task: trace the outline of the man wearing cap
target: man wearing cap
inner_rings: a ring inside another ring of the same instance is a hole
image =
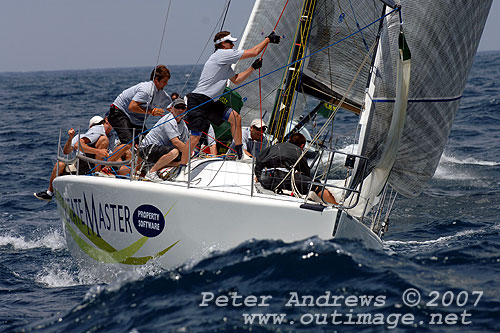
[[[139,154],[144,160],[153,165],[146,175],[146,178],[152,181],[158,181],[161,179],[156,172],[166,166],[174,166],[179,164],[179,152],[182,152],[188,137],[188,129],[185,123],[182,119],[186,111],[186,105],[184,99],[178,98],[173,101],[171,105],[167,108],[169,112],[158,121],[141,142],[139,148]]]
[[[227,83],[228,78],[232,82],[237,85],[243,82],[254,71],[262,66],[262,59],[255,60],[251,66],[243,72],[236,74],[233,70],[231,66],[241,60],[258,56],[269,43],[279,44],[280,37],[273,32],[260,43],[250,49],[244,50],[233,50],[234,43],[238,39],[231,36],[230,32],[226,31],[221,31],[215,35],[214,42],[216,50],[209,58],[205,64],[197,86],[188,96],[188,102],[187,106],[189,111],[187,117],[188,126],[191,133],[191,150],[196,146],[202,133],[208,131],[210,121],[217,125],[221,124],[225,121],[229,122],[231,126],[231,132],[236,143],[235,148],[239,159],[242,158],[242,146],[241,117],[237,112],[227,107],[220,101],[214,101],[213,99],[221,95]],[[188,162],[190,146],[186,145],[185,150],[182,155],[181,166],[184,167]]]
[[[90,119],[88,131],[82,135],[75,136],[75,131],[72,127],[68,132],[69,137],[63,149],[63,154],[69,154],[73,151],[80,149],[86,156],[93,158],[102,160],[110,155],[107,150],[109,142],[107,135],[111,132],[112,128],[107,120],[99,116],[95,116]],[[34,193],[34,196],[40,200],[51,201],[53,194],[53,181],[56,177],[61,175],[65,172],[66,164],[60,161],[58,161],[54,166],[49,183],[48,190]],[[78,164],[79,169],[78,170],[79,174],[85,174],[94,168],[93,164],[86,161],[80,160]],[[59,174],[57,171],[59,168]]]
[[[267,142],[263,141],[264,133],[266,130],[266,124],[263,120],[259,119],[253,119],[249,127],[242,130],[242,145],[243,151],[247,156],[251,157],[259,155],[261,148],[261,144],[263,149],[267,147]],[[235,143],[234,139],[230,147],[231,148],[235,148]]]

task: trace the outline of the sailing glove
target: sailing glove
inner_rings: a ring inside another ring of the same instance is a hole
[[[253,62],[251,66],[256,70],[262,67],[262,59],[258,58],[260,59],[257,59]]]
[[[276,35],[274,31],[270,33],[267,37],[268,39],[269,37],[270,43],[279,44],[280,40],[281,37],[278,35]]]

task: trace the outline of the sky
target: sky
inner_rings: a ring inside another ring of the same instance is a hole
[[[203,53],[201,53],[207,41],[212,40],[215,27],[220,28],[220,23],[216,25],[222,15],[226,0],[87,0],[83,1],[65,0],[1,0],[0,5],[0,72],[16,72],[29,71],[152,66],[158,63],[169,65],[181,65],[197,63],[201,55],[201,64],[213,50],[211,42]],[[500,0],[494,0],[479,47],[479,51],[500,50]],[[223,29],[228,30],[234,35],[241,36],[254,2],[253,0],[232,0]],[[166,29],[162,44],[162,32],[166,20]],[[468,0],[480,2],[484,0]]]

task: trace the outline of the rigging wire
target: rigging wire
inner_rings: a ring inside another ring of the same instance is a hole
[[[222,23],[219,31],[223,31],[223,29],[225,22],[226,18],[229,8],[231,1],[232,0],[230,0],[227,2],[226,9]]]
[[[262,97],[261,72],[261,68],[259,68],[258,72],[259,92],[260,117],[261,123],[262,125]],[[276,23],[273,29],[273,33],[276,29],[288,4],[289,0],[287,0]],[[262,52],[262,54],[260,58],[260,60],[262,60],[265,53],[269,44],[267,44]],[[261,128],[260,136],[263,137],[263,130],[261,125],[260,129]],[[260,148],[262,150],[263,141],[261,139],[261,143]]]
[[[214,33],[217,29],[218,24],[220,23],[224,15],[224,20],[225,18],[224,13],[224,9],[229,6],[230,0],[229,1],[228,3],[227,1],[223,8],[223,11],[221,15],[216,23],[201,52],[196,62],[192,67],[191,71],[187,77],[182,89],[181,90],[180,95],[182,96],[187,85],[196,67],[199,63],[208,45],[211,41],[214,35]],[[227,9],[226,12],[227,14]]]
[[[400,10],[400,8],[396,8],[373,21],[362,28],[343,38],[303,57],[295,61],[288,63],[265,74],[261,77],[251,80],[217,96],[194,107],[178,115],[177,117],[181,117],[190,112],[212,101],[250,84],[256,81],[271,75],[281,70],[291,66],[303,60],[313,56],[350,38],[365,29],[382,20],[388,16]],[[334,112],[332,112],[333,117],[344,101],[353,84],[354,80],[349,86],[346,93],[337,106]],[[151,130],[168,122],[168,120],[156,125],[149,129],[140,133],[129,142],[130,144],[136,138],[143,134],[147,133]],[[325,130],[325,126],[329,124],[330,120],[327,120],[313,140],[312,142],[318,141],[319,135]],[[366,53],[365,59],[355,75],[355,79],[359,75],[360,69],[364,66],[368,56],[372,51]],[[305,151],[297,162],[305,155]],[[372,50],[374,46],[372,45]]]
[[[166,28],[169,16],[171,4],[172,0],[170,0],[168,5],[167,12],[165,18],[163,29],[157,56],[156,63],[154,67],[153,74],[153,79],[152,77],[153,83],[153,84],[150,92],[152,97],[153,96],[154,88],[155,88],[154,84],[154,80],[156,77],[156,72],[157,66],[158,66],[162,48],[165,35]],[[146,108],[146,112],[142,126],[142,131],[144,131],[146,122],[148,118],[148,112],[150,104],[152,100],[147,103]]]
[[[320,129],[316,135],[311,141],[311,144],[316,142],[319,138],[322,133],[326,130],[326,128],[333,119],[341,106],[344,102],[346,98],[349,94],[361,71],[368,59],[369,54],[372,52],[376,44],[375,42],[371,48],[366,54],[363,60],[351,82],[348,87],[345,94],[339,102],[334,111],[330,115],[326,122]],[[294,164],[291,169],[278,185],[277,184],[276,188],[280,186],[294,170],[297,165],[304,156],[306,155],[307,151],[303,151],[301,155]]]
[[[293,103],[294,107],[290,118],[290,116],[287,118],[293,120],[297,106],[298,94],[295,95],[295,100]],[[304,67],[304,63],[301,62],[300,65],[301,67],[298,68],[299,77],[298,80],[298,85],[300,85],[302,79],[303,73],[304,72],[300,69]],[[312,30],[312,28],[308,28],[308,36],[306,36],[306,45],[304,45],[304,48],[307,49],[309,44],[310,40],[309,38]],[[314,22],[315,13],[313,13],[311,21]],[[301,34],[302,39],[304,39],[304,37],[302,33]],[[304,97],[304,103],[305,101],[305,95]],[[286,126],[285,128],[285,134],[286,132]],[[329,52],[329,49],[326,51]]]

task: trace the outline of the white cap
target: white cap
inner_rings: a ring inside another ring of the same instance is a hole
[[[89,122],[89,128],[92,127],[92,126],[100,123],[103,122],[104,119],[100,116],[95,116],[91,118]]]
[[[238,39],[234,37],[233,38],[230,34],[222,38],[215,41],[214,44],[216,45],[225,41],[229,41],[228,40],[232,42],[236,42]]]
[[[267,127],[266,123],[263,120],[259,119],[255,119],[251,122],[250,126],[254,126],[258,128],[265,127]]]

